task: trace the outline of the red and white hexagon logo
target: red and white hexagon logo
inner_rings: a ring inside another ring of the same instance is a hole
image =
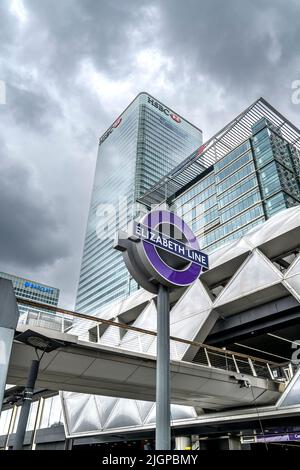
[[[117,118],[117,120],[113,123],[112,127],[114,128],[118,127],[122,120],[122,117],[121,117]]]
[[[171,115],[170,113],[170,117],[176,122],[179,123],[181,122],[181,118],[178,116],[172,113]]]

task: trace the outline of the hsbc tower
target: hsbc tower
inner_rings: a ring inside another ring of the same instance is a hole
[[[118,299],[124,298],[137,289],[137,284],[130,276],[122,260],[122,255],[113,249],[114,235],[118,230],[127,227],[127,223],[139,214],[139,207],[135,202],[160,179],[179,164],[197,148],[202,145],[202,131],[146,92],[141,92],[99,139],[99,148],[84,245],[76,305],[77,311],[95,313],[103,306]]]

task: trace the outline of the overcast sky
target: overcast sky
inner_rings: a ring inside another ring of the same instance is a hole
[[[96,159],[98,138],[137,94],[144,89],[204,130],[204,141],[261,95],[300,127],[300,105],[292,102],[292,82],[300,79],[299,45],[300,41],[300,0],[160,0],[154,1],[132,0],[0,0],[0,79],[6,83],[6,104],[0,104],[0,270],[31,278],[61,288],[61,305],[72,308],[74,306],[91,186]]]

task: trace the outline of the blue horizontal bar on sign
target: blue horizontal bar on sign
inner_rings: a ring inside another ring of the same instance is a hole
[[[193,262],[203,267],[207,268],[209,267],[208,260],[208,255],[201,251],[195,249],[173,238],[169,237],[161,232],[157,231],[137,222],[134,222],[133,227],[133,238],[143,240],[154,245],[158,248],[160,248],[188,261]]]

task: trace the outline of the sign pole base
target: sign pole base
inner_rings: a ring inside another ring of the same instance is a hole
[[[156,450],[171,450],[170,409],[170,311],[169,288],[161,284],[160,283],[158,288],[157,307],[158,314],[157,321],[157,359],[156,382]]]

